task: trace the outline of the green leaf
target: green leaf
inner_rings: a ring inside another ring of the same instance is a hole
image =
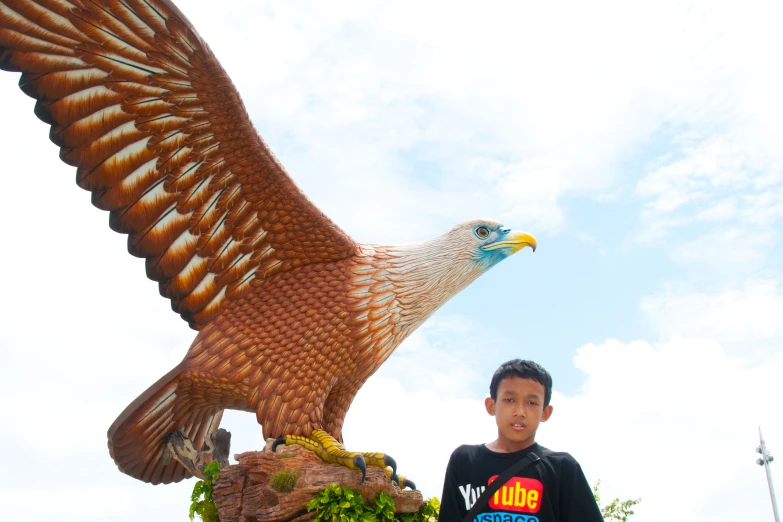
[[[192,521],[197,514],[201,518],[203,522],[219,522],[218,514],[213,499],[213,481],[219,479],[219,462],[213,461],[204,468],[204,474],[205,478],[196,482],[191,495],[191,504],[189,510],[189,517]]]

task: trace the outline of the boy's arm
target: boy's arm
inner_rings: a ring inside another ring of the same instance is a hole
[[[451,456],[446,470],[440,507],[439,522],[461,522],[467,510],[460,510],[460,501],[464,507],[464,499],[457,497],[458,485],[456,474],[456,459],[455,455],[457,451],[456,449]]]
[[[593,493],[581,468],[577,461],[573,460],[571,466],[563,466],[562,491],[560,498],[560,509],[561,517],[558,522],[604,522],[598,505],[594,498]]]

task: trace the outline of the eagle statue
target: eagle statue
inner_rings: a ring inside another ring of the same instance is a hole
[[[110,213],[109,227],[128,236],[128,252],[146,259],[146,276],[159,283],[160,293],[197,334],[184,359],[137,398],[119,416],[108,431],[109,452],[122,473],[153,484],[176,482],[200,472],[199,468],[171,455],[169,442],[174,433],[199,451],[210,449],[225,408],[254,412],[265,436],[281,444],[297,443],[315,450],[323,459],[365,471],[365,465],[394,466],[391,458],[381,453],[353,453],[342,446],[342,426],[349,406],[363,384],[393,352],[395,348],[445,302],[501,260],[527,246],[536,247],[535,238],[491,220],[470,220],[431,240],[396,247],[356,243],[309,201],[280,165],[252,125],[238,93],[212,52],[183,14],[168,0],[0,0],[0,69],[21,73],[21,91],[36,99],[35,114],[51,126],[50,137],[64,162],[76,168],[76,184],[92,193],[92,204]]]

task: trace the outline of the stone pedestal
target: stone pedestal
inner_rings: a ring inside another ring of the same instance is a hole
[[[220,477],[214,484],[213,497],[222,522],[277,522],[292,521],[301,522],[313,519],[316,514],[307,512],[306,504],[329,485],[338,484],[358,491],[367,503],[371,503],[382,492],[392,497],[398,513],[416,512],[424,502],[420,491],[400,490],[398,486],[390,481],[380,469],[369,466],[364,484],[360,484],[361,473],[338,465],[325,463],[313,453],[298,446],[279,446],[276,453],[269,451],[270,443],[264,451],[243,453],[235,456],[238,464],[220,468]],[[285,469],[297,473],[296,483],[290,492],[276,490],[272,485],[272,476]]]

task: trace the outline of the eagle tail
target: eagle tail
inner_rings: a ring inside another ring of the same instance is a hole
[[[121,471],[139,480],[154,484],[178,482],[193,475],[174,459],[168,458],[164,453],[166,439],[173,431],[178,430],[193,442],[196,448],[200,449],[211,434],[218,429],[223,410],[212,406],[199,407],[186,396],[178,396],[177,390],[183,369],[182,365],[178,365],[149,388],[129,405],[119,416],[108,430],[108,445],[111,456]]]

